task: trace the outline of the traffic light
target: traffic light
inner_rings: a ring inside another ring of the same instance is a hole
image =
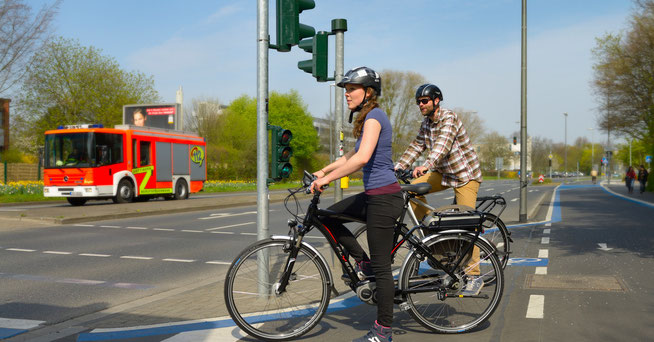
[[[311,37],[315,35],[315,30],[313,27],[299,23],[299,15],[302,11],[315,8],[315,0],[276,0],[277,28],[277,44],[274,48],[281,52],[287,52],[291,50],[292,46],[297,45],[301,39]]]
[[[271,131],[271,138],[272,142],[271,147],[272,152],[271,173],[271,178],[275,181],[279,181],[284,178],[288,178],[291,174],[293,169],[291,163],[289,162],[292,155],[292,149],[289,145],[292,138],[292,133],[289,129],[284,129],[278,126],[269,125],[268,127]]]
[[[328,81],[328,37],[329,33],[324,31],[320,31],[311,38],[301,40],[298,45],[299,47],[307,52],[312,53],[312,59],[298,62],[298,68],[308,73],[310,73],[316,78],[318,82],[323,82]]]
[[[514,136],[513,139],[513,145],[517,145],[517,137]]]

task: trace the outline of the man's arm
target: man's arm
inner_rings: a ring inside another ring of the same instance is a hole
[[[430,170],[434,170],[436,167],[445,156],[449,154],[457,134],[457,129],[454,118],[453,116],[448,116],[439,123],[437,127],[438,135],[431,150],[426,158],[423,166]]]
[[[424,123],[420,128],[419,132],[414,140],[412,141],[403,154],[399,159],[395,166],[395,169],[405,169],[409,168],[418,157],[422,154],[425,149],[425,138]]]

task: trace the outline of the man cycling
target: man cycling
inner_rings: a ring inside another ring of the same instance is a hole
[[[440,106],[443,99],[441,90],[435,84],[425,84],[418,87],[415,96],[416,102],[424,119],[416,137],[403,154],[395,166],[396,170],[404,170],[409,168],[419,156],[426,152],[425,160],[423,165],[414,167],[412,184],[428,182],[431,186],[431,192],[441,191],[452,187],[455,193],[456,203],[474,208],[482,177],[479,160],[473,148],[463,123],[455,112]],[[476,295],[483,286],[481,277],[467,283],[465,291]],[[472,258],[468,265],[473,267],[471,275],[479,275],[479,250],[475,248],[472,254]],[[426,208],[410,203],[418,219],[423,219],[427,212]],[[427,202],[423,195],[417,199]]]

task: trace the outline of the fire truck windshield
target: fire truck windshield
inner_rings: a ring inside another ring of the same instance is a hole
[[[46,135],[44,154],[44,168],[95,167],[122,162],[122,136],[118,134],[100,133],[87,132],[89,133],[66,133],[50,134]]]

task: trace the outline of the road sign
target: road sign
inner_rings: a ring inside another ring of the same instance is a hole
[[[649,155],[645,157],[646,164],[647,163],[651,163],[652,159],[652,156],[649,156]]]
[[[602,163],[603,165],[607,165],[608,163],[608,159],[605,157],[602,158]]]
[[[496,170],[501,170],[503,167],[503,158],[501,157],[496,157],[495,160],[495,164]]]
[[[539,175],[539,180],[538,178],[539,183],[543,183],[544,181],[544,175],[540,174],[542,175]]]
[[[551,161],[553,159],[553,155],[551,154],[549,154],[548,157]]]

